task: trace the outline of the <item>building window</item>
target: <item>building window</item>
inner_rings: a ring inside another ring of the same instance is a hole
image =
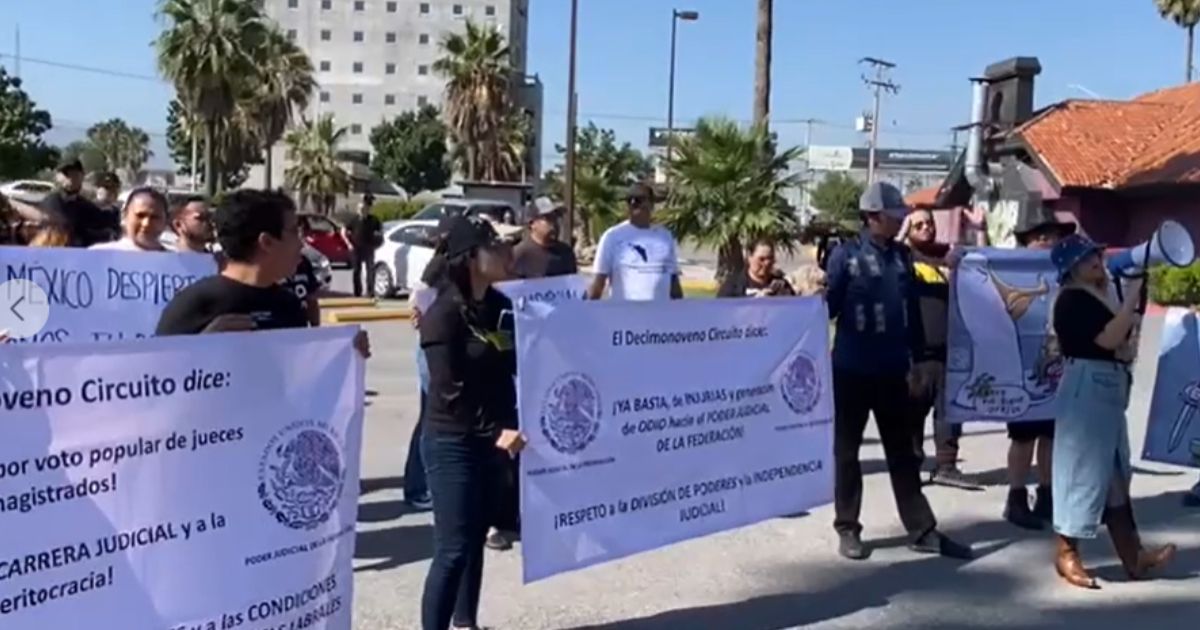
[[[330,93],[323,91],[320,94],[320,102],[325,103],[330,102]]]
[[[293,9],[294,9],[298,8],[299,4],[299,0],[288,0],[288,8]]]
[[[353,34],[353,42],[364,42],[364,33],[361,31],[355,31]]]
[[[385,73],[389,75],[395,74],[396,70],[396,64],[392,63],[387,63],[385,66]]]
[[[396,32],[389,32],[385,34],[385,39],[387,43],[396,43]]]
[[[456,4],[452,6],[452,11],[454,15],[463,15],[463,6],[460,4]]]
[[[286,34],[288,41],[295,41],[297,37],[297,31],[294,29],[289,29]]]
[[[332,6],[332,0],[322,0],[321,5],[321,10],[326,11],[331,10]]]
[[[350,126],[350,133],[353,135],[361,135],[362,131],[362,125],[355,123]]]
[[[365,10],[365,4],[363,0],[356,0],[353,6],[355,11],[360,12]]]
[[[352,95],[352,103],[357,105],[358,104],[362,104],[363,100],[363,95],[360,93],[356,93]]]
[[[320,37],[321,41],[331,41],[331,30],[322,30],[320,33]]]
[[[421,3],[419,6],[419,10],[421,14],[430,14],[430,7],[429,3]]]
[[[496,16],[495,5],[487,5],[485,8],[485,15],[491,17]]]
[[[354,73],[359,74],[363,72],[363,62],[354,62],[352,68]]]
[[[395,13],[397,10],[397,2],[386,2],[386,11],[389,13]]]
[[[419,44],[426,45],[429,43],[429,35],[425,33],[421,33],[419,36]]]
[[[395,95],[391,94],[386,94],[384,100],[386,105],[395,105]]]
[[[331,70],[331,62],[327,60],[322,60],[319,64],[319,69],[323,72],[327,72]]]
[[[418,96],[417,103],[418,107],[423,107],[428,104],[428,100],[426,96]]]
[[[428,66],[426,65],[419,65],[418,68],[418,74],[422,76],[424,76],[428,75]]]

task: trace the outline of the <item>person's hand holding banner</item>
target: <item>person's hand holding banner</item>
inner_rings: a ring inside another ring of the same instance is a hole
[[[353,341],[353,345],[356,351],[358,351],[362,358],[367,359],[371,357],[370,339],[366,330],[359,330],[356,334]]]
[[[497,448],[506,451],[510,457],[515,458],[525,446],[526,440],[524,436],[518,431],[514,430],[505,429],[501,431],[496,443]]]
[[[936,361],[924,361],[918,363],[911,368],[908,377],[909,393],[911,398],[919,398],[926,395],[931,389],[936,381],[937,376],[942,369],[943,364]]]

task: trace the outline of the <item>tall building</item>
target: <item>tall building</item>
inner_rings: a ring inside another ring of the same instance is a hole
[[[427,104],[442,106],[445,80],[434,72],[433,65],[440,55],[439,42],[447,33],[462,32],[467,19],[497,28],[507,39],[513,71],[514,98],[535,122],[533,145],[530,149],[530,180],[540,175],[541,81],[527,76],[528,0],[264,0],[264,12],[277,23],[283,32],[306,51],[314,66],[318,88],[307,113],[309,119],[331,112],[339,126],[349,129],[340,150],[357,153],[364,164],[371,149],[369,134],[378,123]],[[277,181],[282,181],[283,148],[277,147]]]

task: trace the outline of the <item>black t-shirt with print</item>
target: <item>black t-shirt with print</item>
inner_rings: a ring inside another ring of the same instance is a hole
[[[281,282],[283,286],[303,302],[311,296],[315,296],[319,290],[321,286],[313,267],[307,258],[302,256],[296,271],[293,275]]]
[[[1064,357],[1110,361],[1117,361],[1115,351],[1104,349],[1095,343],[1095,339],[1116,315],[1099,299],[1088,291],[1077,289],[1062,289],[1055,303],[1053,314],[1054,326],[1061,352]]]
[[[221,275],[206,277],[177,293],[161,314],[155,335],[197,334],[201,332],[218,316],[232,314],[250,315],[259,329],[304,328],[309,324],[305,309],[295,294],[282,286],[257,287],[239,282]]]
[[[774,287],[776,296],[792,296],[796,294],[781,273],[776,272],[764,282],[760,282],[752,278],[746,271],[738,273],[729,274],[718,290],[717,297],[727,298],[732,297],[748,297],[751,293]]]
[[[466,299],[453,284],[444,281],[439,287],[437,297],[420,319],[420,343],[425,355],[429,373],[425,420],[429,429],[444,433],[491,435],[504,428],[516,428],[517,420],[515,383],[516,363],[512,301],[494,289],[489,289],[479,303]]]

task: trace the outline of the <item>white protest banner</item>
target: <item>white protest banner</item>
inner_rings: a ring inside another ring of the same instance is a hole
[[[530,442],[521,455],[521,500],[524,576],[529,581],[827,503],[832,498],[832,405],[827,309],[821,298],[775,298],[748,300],[691,300],[668,302],[564,302],[553,309],[517,308],[519,404],[521,429]]]
[[[288,629],[347,630],[351,628],[354,547],[363,404],[363,360],[352,347],[354,327],[153,338],[139,341],[10,346],[0,355],[0,532],[0,627],[10,630],[87,628],[131,630]]]
[[[1200,320],[1195,312],[1186,308],[1173,307],[1166,311],[1157,359],[1158,364],[1143,449],[1143,459],[1184,466],[1200,467],[1200,424],[1195,417],[1200,404]]]
[[[0,310],[48,307],[48,318],[38,331],[29,335],[11,335],[10,342],[51,343],[73,341],[104,341],[148,337],[153,335],[162,310],[177,292],[199,279],[217,273],[215,259],[210,255],[168,252],[148,252],[0,246],[0,267],[3,271],[0,287]],[[32,282],[43,291],[30,293],[22,283],[13,281]],[[10,330],[17,321],[6,321]]]
[[[496,283],[494,287],[509,298],[518,308],[524,301],[539,302],[555,305],[568,300],[584,300],[591,281],[588,277],[580,274],[513,280]]]

